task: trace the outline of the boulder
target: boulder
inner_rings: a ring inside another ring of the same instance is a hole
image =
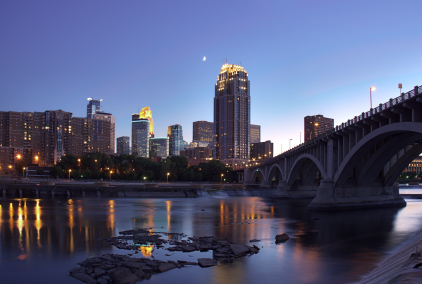
[[[103,278],[99,278],[98,280],[97,278],[97,284],[108,284],[108,281],[107,280]]]
[[[110,275],[114,282],[114,283],[119,284],[132,284],[136,283],[139,279],[139,277],[133,274],[129,269],[123,267],[119,267],[110,271]]]
[[[98,277],[105,274],[106,272],[106,271],[100,268],[96,267],[94,270],[95,276]]]
[[[209,258],[199,258],[198,261],[199,266],[204,267],[208,267],[217,265],[217,260],[216,260]]]
[[[69,275],[79,280],[88,284],[96,284],[96,282],[92,277],[85,273],[79,272],[75,272],[77,273],[72,273]]]
[[[249,251],[249,247],[245,245],[237,244],[232,244],[231,243],[230,248],[236,256],[237,256],[248,253]]]
[[[288,240],[289,238],[289,236],[285,233],[277,235],[276,235],[275,239],[277,244],[279,242],[284,242]]]
[[[169,262],[165,263],[161,263],[158,268],[159,272],[165,272],[172,269],[176,268],[176,265],[172,263],[168,263]]]

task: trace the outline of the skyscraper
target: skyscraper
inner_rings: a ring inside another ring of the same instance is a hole
[[[102,99],[98,100],[94,100],[91,98],[86,99],[90,102],[88,103],[87,108],[87,117],[89,118],[93,118],[92,115],[99,112],[102,112],[101,105],[101,103]]]
[[[169,155],[169,138],[160,138],[156,137],[158,138],[151,138],[151,142],[150,140],[151,146],[151,159],[152,157],[156,157],[167,158]]]
[[[168,127],[167,137],[169,138],[169,155],[172,156],[178,156],[180,155],[180,151],[184,150],[182,126],[178,124],[174,125],[172,125]]]
[[[193,135],[192,142],[196,142],[197,143],[202,142],[206,142],[208,146],[210,143],[211,145],[213,144],[214,132],[214,126],[213,122],[201,121],[195,121],[197,122],[193,122]]]
[[[153,130],[153,125],[152,112],[149,106],[146,107],[142,108],[141,112],[140,110],[139,118],[147,119],[150,123],[150,133],[151,137],[154,137]]]
[[[214,111],[214,125],[215,145],[214,158],[222,161],[238,159],[248,159],[250,155],[250,82],[248,79],[248,74],[243,67],[236,65],[224,64],[217,78],[217,82],[215,86]]]
[[[316,137],[320,134],[321,134],[333,128],[334,126],[334,119],[323,117],[325,116],[319,115],[316,115],[312,116],[306,116],[304,119],[304,140],[307,141]]]
[[[139,118],[139,114],[133,114],[132,117],[132,153],[137,156],[147,158],[149,158],[150,150],[150,122],[146,119]]]
[[[122,155],[129,155],[130,153],[130,137],[127,136],[117,137],[117,154]]]
[[[260,125],[256,125],[250,124],[250,143],[259,143],[261,142],[260,139],[261,138],[260,133]]]

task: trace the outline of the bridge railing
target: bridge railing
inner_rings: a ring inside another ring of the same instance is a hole
[[[422,85],[421,85],[405,93],[402,93],[399,97],[393,98],[386,102],[382,104],[365,112],[347,121],[324,133],[319,135],[312,139],[296,146],[282,153],[281,155],[289,153],[297,149],[302,147],[313,143],[327,137],[335,132],[352,125],[367,118],[371,116],[379,113],[387,109],[405,101],[417,95],[422,93]],[[416,94],[415,89],[417,92]]]

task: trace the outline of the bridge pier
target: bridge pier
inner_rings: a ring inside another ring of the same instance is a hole
[[[313,186],[303,186],[298,190],[292,190],[292,186],[288,186],[286,181],[280,181],[278,185],[276,193],[275,192],[274,197],[281,197],[302,198],[312,198],[316,196],[317,192]]]
[[[270,188],[270,186],[267,182],[263,182],[260,184],[260,188]]]
[[[321,185],[318,189],[317,195],[308,206],[309,209],[318,210],[327,210],[350,209],[368,208],[387,207],[405,207],[406,203],[399,193],[398,185],[387,187],[380,186],[368,187],[351,187],[335,188],[332,181],[327,180],[325,181],[321,181]]]

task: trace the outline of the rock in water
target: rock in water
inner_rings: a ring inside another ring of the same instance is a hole
[[[198,261],[199,266],[204,267],[208,267],[217,265],[217,260],[216,260],[209,258],[199,258]]]
[[[72,273],[69,275],[79,280],[89,284],[96,284],[96,281],[91,277],[85,273],[77,272],[76,273]]]
[[[286,233],[282,233],[284,234],[276,235],[275,240],[276,238],[276,243],[280,242],[284,242],[288,240],[289,238],[289,237]]]
[[[176,268],[176,265],[172,263],[161,263],[158,268],[159,271],[161,272],[165,272],[172,269]]]
[[[119,267],[110,271],[110,275],[116,284],[132,284],[136,283],[139,279],[136,275],[132,274],[130,270],[126,268],[120,267]]]
[[[249,247],[245,246],[246,245],[236,244],[231,244],[230,247],[234,254],[237,256],[248,253],[249,251]]]

